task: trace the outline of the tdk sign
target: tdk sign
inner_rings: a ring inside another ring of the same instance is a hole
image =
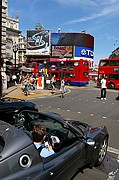
[[[82,47],[76,46],[75,49],[75,57],[81,57],[92,58],[93,60],[94,54],[93,49],[92,48]]]

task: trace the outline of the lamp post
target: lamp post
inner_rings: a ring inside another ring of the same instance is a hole
[[[13,46],[13,50],[15,57],[15,69],[16,67],[16,54],[18,50],[18,43],[17,45],[15,41],[15,44]]]

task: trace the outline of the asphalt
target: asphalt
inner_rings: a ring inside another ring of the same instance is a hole
[[[25,96],[24,93],[22,93],[21,89],[19,84],[16,86],[12,86],[7,89],[4,89],[2,93],[2,97],[10,97],[15,98],[26,99],[36,97],[44,96],[48,96],[55,95],[60,93],[59,90],[60,89],[56,89],[55,93],[52,94],[52,90],[43,89],[39,89],[31,90],[29,92],[29,96]]]

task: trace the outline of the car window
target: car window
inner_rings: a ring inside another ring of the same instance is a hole
[[[74,143],[78,140],[77,136],[70,130],[69,129],[69,128],[63,126],[62,122],[60,122],[46,115],[38,113],[28,112],[27,111],[27,116],[29,116],[25,119],[27,119],[27,124],[26,128],[28,131],[27,127],[31,126],[30,127],[31,132],[32,130],[34,125],[36,124],[40,124],[45,126],[47,131],[48,136],[50,134],[51,134],[58,137],[62,143],[63,140],[63,147],[61,149],[65,147],[67,147]],[[28,120],[29,117],[29,122]]]

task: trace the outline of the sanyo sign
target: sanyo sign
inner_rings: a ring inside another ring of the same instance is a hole
[[[92,58],[92,60],[94,56],[94,52],[92,48],[82,47],[76,46],[75,49],[75,57],[81,57]]]

